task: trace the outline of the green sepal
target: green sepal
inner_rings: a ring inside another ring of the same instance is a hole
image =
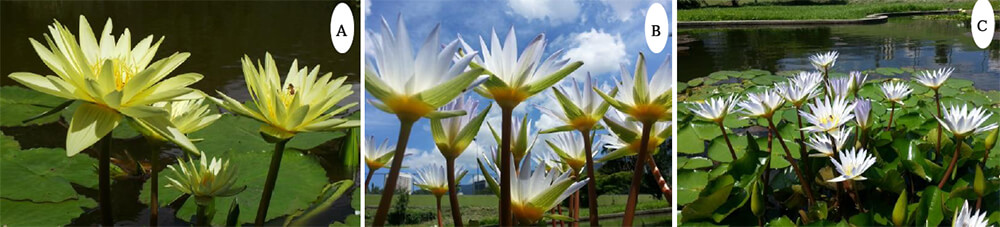
[[[481,126],[489,112],[492,106],[492,102],[490,104],[466,125],[461,129],[453,142],[454,147],[467,147],[475,138],[481,128]]]
[[[562,125],[564,126],[560,126],[552,128],[539,131],[539,134],[545,134],[558,132],[562,132],[575,130],[575,128],[571,125]]]
[[[592,89],[601,97],[605,100],[607,104],[611,106],[620,111],[624,111],[629,109],[630,107],[627,106],[615,99],[611,96],[607,94],[595,87]]]
[[[565,114],[568,119],[575,119],[581,117],[586,116],[587,113],[583,113],[583,112],[576,104],[571,101],[558,89],[552,87],[552,91],[556,99],[559,103]]]
[[[487,182],[489,187],[490,187],[491,191],[493,191],[496,197],[501,197],[500,194],[500,188],[497,182],[487,170],[485,166],[483,164],[481,160],[477,159],[477,163],[480,169],[481,173],[483,173],[484,178]]]
[[[260,128],[259,132],[264,139],[270,143],[276,143],[282,141],[291,139],[296,134],[277,128],[272,126],[268,124],[263,124]]]
[[[635,70],[633,74],[633,80],[634,86],[633,93],[634,103],[638,104],[641,103],[649,103],[648,96],[648,82],[646,76],[645,56],[640,52],[636,61],[637,63]]]
[[[464,110],[453,110],[451,111],[433,111],[427,114],[425,117],[429,119],[442,119],[460,116],[467,114]]]
[[[530,96],[542,91],[548,88],[557,83],[583,65],[585,63],[578,61],[571,63],[554,73],[546,76],[543,79],[535,81],[527,86],[527,92]]]
[[[423,91],[416,95],[422,101],[426,103],[433,108],[436,108],[444,105],[450,102],[463,92],[468,87],[470,83],[476,80],[483,70],[481,69],[472,69],[461,74],[456,77],[433,88]]]

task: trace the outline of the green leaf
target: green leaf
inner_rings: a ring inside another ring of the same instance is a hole
[[[258,132],[262,123],[247,117],[231,115],[224,115],[214,123],[203,129],[189,135],[190,138],[203,138],[204,140],[197,143],[198,148],[204,153],[210,156],[218,156],[225,152],[230,150],[239,151],[270,151],[274,149],[274,144],[269,143],[262,138]],[[345,136],[345,132],[341,131],[334,131],[332,132],[313,132],[299,133],[288,142],[286,149],[310,150],[334,139]]]
[[[704,141],[698,138],[697,134],[693,128],[689,126],[685,126],[678,130],[678,141],[685,141],[683,146],[678,146],[678,152],[684,154],[700,154],[705,152],[705,148]]]
[[[797,226],[794,222],[789,219],[788,217],[783,216],[776,219],[770,221],[765,225],[767,226],[786,227],[793,226],[791,227]]]
[[[0,109],[0,115],[4,116],[0,120],[0,126],[7,127],[16,126],[39,125],[55,122],[59,119],[59,115],[51,115],[43,117],[39,119],[24,123],[22,121],[32,118],[53,109],[67,100],[22,87],[12,86],[4,86],[0,88],[0,103],[4,107]]]
[[[328,183],[326,173],[315,157],[304,155],[300,152],[284,151],[281,163],[267,216],[267,220],[294,213],[307,208],[311,203],[319,198],[324,188]],[[231,165],[238,168],[235,186],[247,186],[246,190],[235,196],[218,198],[214,200],[216,207],[228,207],[234,199],[237,199],[242,214],[256,214],[269,165],[272,151],[255,151],[233,150],[217,155],[230,160]],[[161,204],[168,204],[173,198],[177,198],[181,193],[175,189],[166,187],[169,175],[169,170],[159,175],[160,179],[159,199]],[[194,214],[196,206],[191,199],[177,211],[176,217],[188,222]],[[149,180],[143,186],[139,199],[143,203],[149,203]],[[223,225],[226,219],[227,212],[216,212],[212,223],[216,225]],[[241,223],[252,223],[256,215],[241,215],[239,219]]]
[[[28,200],[36,202],[58,202],[81,198],[70,183],[77,184],[87,188],[94,188],[97,184],[97,178],[94,168],[96,160],[86,155],[66,157],[63,148],[37,148],[28,150],[20,150],[4,149],[0,158],[0,197],[15,200]]]
[[[881,67],[875,69],[875,72],[882,75],[889,76],[905,73],[902,70],[898,68],[893,68]]]
[[[677,205],[685,205],[694,201],[698,198],[699,193],[707,186],[709,178],[708,172],[698,171],[679,171],[677,178],[678,190],[677,198],[678,198]]]
[[[725,202],[733,188],[734,180],[732,176],[724,175],[715,180],[700,193],[698,199],[685,206],[682,211],[682,222],[686,222],[691,220],[695,220],[712,217],[713,213]]]
[[[15,138],[11,136],[5,135],[1,130],[0,132],[0,152],[4,153],[8,151],[16,151],[21,149],[19,142],[15,140]]]
[[[944,218],[944,197],[945,193],[940,190],[936,186],[932,185],[922,191],[918,209],[913,220],[917,220],[917,225],[926,226],[937,226]]]
[[[323,190],[323,193],[319,199],[314,202],[308,209],[299,215],[292,215],[286,219],[285,226],[314,226],[327,225],[333,222],[333,218],[336,213],[336,209],[331,209],[335,203],[347,190],[352,188],[354,183],[352,180],[342,180],[329,185]]]
[[[690,158],[682,157],[678,157],[678,165],[682,169],[695,169],[709,167],[713,166],[712,160],[702,157],[694,157]],[[682,164],[681,159],[685,160]]]
[[[715,124],[710,122],[698,121],[692,121],[690,125],[692,129],[694,129],[700,139],[703,140],[710,141],[722,135],[722,133],[719,128],[719,126]]]
[[[733,160],[731,150],[730,152],[729,147],[726,143],[725,138],[719,137],[711,141],[709,145],[708,152],[708,157],[713,160],[721,162],[732,162]],[[737,157],[742,157],[747,147],[747,143],[746,136],[734,136],[733,134],[729,134],[729,139],[736,153]]]
[[[0,218],[0,225],[5,226],[64,226],[69,225],[72,221],[80,216],[84,211],[97,206],[94,200],[87,198],[73,199],[57,202],[51,202],[39,203],[28,201],[17,201],[4,198],[0,200],[0,207],[3,207],[3,214]]]
[[[704,77],[698,77],[700,78],[695,78],[690,80],[686,83],[687,85],[693,87],[697,86],[702,85],[705,79]]]
[[[786,78],[778,76],[770,75],[763,75],[765,76],[761,76],[755,77],[750,81],[757,85],[767,86],[771,86],[775,83],[782,82],[786,80]]]

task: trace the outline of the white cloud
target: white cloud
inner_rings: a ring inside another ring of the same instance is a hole
[[[371,14],[372,1],[363,1],[362,3],[364,6],[364,16],[366,17]]]
[[[639,4],[642,0],[603,0],[601,1],[610,6],[610,10],[613,15],[611,19],[616,19],[623,22],[628,21],[633,18],[634,10]]]
[[[551,25],[558,25],[567,22],[577,20],[580,12],[580,4],[575,0],[510,0],[509,5],[514,12],[519,15],[530,20],[543,20],[548,19]]]
[[[627,55],[625,50],[626,46],[621,38],[620,34],[613,34],[607,33],[602,30],[597,30],[592,28],[590,31],[574,34],[571,37],[569,46],[573,47],[567,51],[563,57],[577,61],[583,61],[585,64],[578,69],[573,73],[573,77],[582,78],[589,72],[594,75],[617,71],[621,64],[628,64]]]

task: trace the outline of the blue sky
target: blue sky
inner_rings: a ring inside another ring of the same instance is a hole
[[[666,9],[668,15],[672,15],[670,2],[659,0],[556,0],[549,1],[531,0],[471,0],[439,1],[422,0],[418,1],[368,1],[365,10],[365,30],[380,34],[382,17],[394,28],[397,15],[402,15],[410,35],[412,47],[418,48],[434,26],[441,24],[441,42],[450,42],[460,34],[473,48],[479,48],[479,36],[489,43],[491,31],[495,29],[499,38],[504,38],[512,25],[515,29],[519,52],[539,33],[544,33],[548,43],[543,59],[559,49],[565,51],[562,57],[585,62],[571,77],[584,78],[588,71],[600,83],[610,83],[620,75],[620,65],[633,70],[639,51],[646,55],[649,74],[657,70],[672,51],[673,37],[669,40],[664,50],[658,54],[651,53],[645,41],[643,28],[646,10],[652,2],[660,2]],[[433,142],[428,121],[423,118],[414,127],[408,145],[409,156],[404,160],[404,173],[433,164],[444,165],[444,158],[437,151]],[[386,138],[394,145],[399,131],[399,122],[395,116],[378,110],[365,102],[365,137],[373,137],[380,142]],[[479,173],[475,158],[496,144],[484,122],[475,142],[458,158],[457,165],[471,171],[463,181],[464,185]],[[547,91],[532,97],[515,110],[514,116],[519,117],[527,114],[535,130],[548,128],[559,125],[557,121],[541,114],[535,107],[540,106],[558,106],[557,102],[548,98]],[[495,126],[501,125],[499,108],[493,108],[486,120]],[[389,169],[377,170],[372,182],[380,187]],[[540,135],[533,152],[549,152],[543,142],[547,135]],[[481,99],[480,110],[489,101],[471,92],[470,95]],[[370,53],[366,52],[366,60],[371,61]],[[365,100],[373,98],[366,94]]]

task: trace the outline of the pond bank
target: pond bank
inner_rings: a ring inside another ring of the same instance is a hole
[[[791,26],[814,25],[832,25],[855,24],[879,24],[888,22],[888,18],[893,17],[909,16],[928,15],[954,14],[961,12],[958,10],[934,10],[930,11],[919,11],[899,12],[881,13],[871,14],[859,19],[820,19],[798,20],[735,20],[713,21],[679,21],[677,25],[679,29],[690,28],[707,28],[730,27],[768,26]]]

